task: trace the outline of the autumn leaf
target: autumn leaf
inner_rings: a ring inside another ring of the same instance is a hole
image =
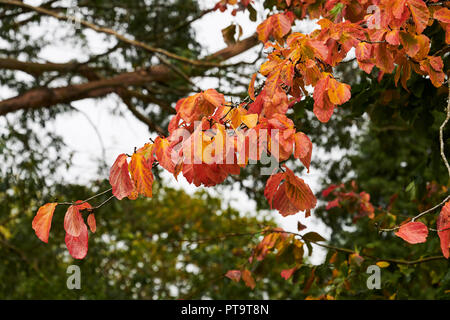
[[[53,215],[56,207],[59,203],[47,203],[39,208],[37,213],[32,222],[32,227],[35,231],[36,236],[43,242],[48,243],[49,234],[51,226]]]
[[[246,269],[241,272],[242,278],[242,279],[245,283],[245,285],[253,290],[255,288],[256,284],[254,279],[251,273],[248,269]]]
[[[109,181],[112,187],[112,193],[118,200],[122,200],[124,198],[128,196],[133,192],[134,188],[129,172],[128,167],[127,159],[127,155],[124,154],[120,154],[113,165],[110,170],[110,174]]]
[[[301,132],[297,132],[295,135],[295,146],[294,157],[300,159],[303,164],[307,169],[308,173],[309,173],[309,169],[311,160],[312,152],[312,148],[313,146],[311,141],[307,135]]]
[[[331,102],[332,103],[338,105],[342,104],[348,101],[351,97],[350,86],[339,82],[333,78],[330,78],[328,84],[328,96]]]
[[[171,148],[170,141],[166,138],[157,137],[155,140],[154,145],[154,150],[156,158],[157,159],[159,164],[165,169],[171,173],[173,173],[175,169],[175,165],[172,159],[172,151],[173,149]]]
[[[325,123],[329,121],[334,111],[335,105],[330,101],[328,93],[329,76],[325,76],[320,79],[316,84],[313,95],[314,101],[314,106],[313,111],[319,121]]]
[[[403,224],[395,234],[397,236],[401,238],[407,242],[411,244],[423,243],[426,242],[426,239],[428,235],[428,228],[423,223],[419,222],[408,222],[410,223]]]
[[[289,168],[285,167],[286,171],[285,173],[279,173],[271,177],[267,182],[264,194],[271,207],[277,209],[281,215],[286,216],[294,214],[300,211],[306,211],[306,214],[316,206],[317,200],[308,185],[301,179],[295,176],[293,172]],[[285,180],[280,186],[279,183],[284,179]]]
[[[273,36],[278,42],[282,43],[283,39],[282,38],[287,34],[288,34],[291,29],[292,21],[290,16],[281,12],[280,14],[276,14],[271,16],[264,21],[257,27],[258,39],[263,43],[267,42],[270,36]]]
[[[74,237],[78,237],[80,235],[83,224],[84,226],[84,221],[80,212],[79,211],[78,207],[75,205],[71,205],[66,212],[64,220],[64,228],[67,233]]]
[[[175,108],[180,117],[184,120],[189,123],[200,120],[205,116],[210,116],[215,109],[225,104],[225,100],[223,95],[213,89],[209,89],[205,91],[182,99],[178,101]]]
[[[83,223],[78,237],[73,236],[68,233],[66,233],[65,240],[65,242],[71,256],[75,259],[84,259],[87,254],[88,250],[88,231],[87,226]]]
[[[450,10],[447,8],[440,8],[434,12],[433,17],[441,22],[448,24],[450,24]]]
[[[423,31],[426,27],[427,26],[430,15],[428,8],[424,1],[420,0],[406,0],[408,6],[411,12],[414,21],[416,25],[416,30],[418,34],[422,33]]]
[[[437,225],[438,235],[440,239],[440,244],[443,255],[448,259],[449,258],[450,234],[450,202],[449,200],[444,206],[441,211],[436,223]]]
[[[152,187],[154,179],[153,174],[151,168],[146,160],[143,155],[135,152],[132,156],[129,166],[129,169],[135,186],[138,193],[147,197],[152,197]]]

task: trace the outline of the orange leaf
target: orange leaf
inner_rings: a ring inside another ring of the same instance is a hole
[[[132,156],[129,166],[130,172],[138,193],[143,195],[147,197],[152,197],[152,187],[154,179],[151,168],[146,160],[143,155],[135,152]]]
[[[416,25],[416,30],[419,34],[423,32],[423,31],[426,27],[427,26],[430,15],[428,8],[424,1],[420,0],[407,0],[407,4],[411,12],[414,21]]]
[[[269,17],[260,24],[259,24],[257,28],[258,38],[260,41],[264,43],[267,42],[270,36],[272,29],[271,21],[270,17]]]
[[[67,233],[74,237],[78,237],[80,235],[83,224],[84,226],[84,221],[80,212],[79,211],[78,207],[74,205],[71,205],[66,212],[64,220],[64,228]]]
[[[125,154],[120,154],[117,158],[110,170],[110,174],[109,181],[112,187],[112,193],[117,199],[121,200],[129,195],[133,192],[134,188],[133,184],[130,177],[128,168],[127,157]]]
[[[209,89],[205,91],[202,93],[204,99],[206,100],[215,108],[219,107],[225,104],[224,94],[221,94],[214,89]]]
[[[295,147],[294,156],[295,158],[299,158],[308,171],[309,173],[310,161],[311,163],[312,147],[312,143],[308,136],[301,132],[297,132],[295,135]]]
[[[52,219],[57,203],[48,203],[40,207],[37,213],[32,222],[32,227],[35,231],[37,237],[43,242],[48,243],[49,234],[51,226]]]
[[[243,270],[241,274],[242,276],[243,281],[245,282],[246,286],[252,289],[252,290],[255,288],[256,284],[254,279],[250,271],[246,269],[244,270]]]
[[[264,194],[272,208],[274,208],[278,210],[282,216],[292,215],[300,211],[305,211],[307,213],[316,206],[317,200],[308,185],[301,179],[295,176],[293,172],[289,168],[285,167],[286,171],[285,173],[279,173],[269,178],[266,184]],[[279,184],[284,178],[285,180],[280,186]]]
[[[175,165],[172,159],[172,148],[170,147],[170,143],[168,139],[166,138],[157,137],[154,143],[154,147],[156,158],[161,166],[168,171],[172,173],[174,172],[175,166]],[[149,166],[151,165],[150,163]]]
[[[280,14],[276,14],[269,17],[264,21],[257,27],[258,39],[263,43],[267,42],[271,34],[278,42],[283,43],[283,37],[288,34],[291,29],[292,21],[287,14],[281,13]]]
[[[96,231],[96,220],[94,214],[89,214],[88,219],[87,217],[87,222],[91,231],[91,232],[95,233]]]
[[[272,25],[273,31],[272,31],[275,38],[279,43],[283,42],[282,38],[287,34],[290,32],[292,23],[291,21],[286,14],[276,14],[272,16],[271,15]]]
[[[241,271],[237,270],[230,270],[225,274],[225,278],[226,277],[236,282],[239,282],[241,278]]]
[[[394,64],[394,59],[392,54],[390,50],[389,51],[386,44],[375,44],[375,49],[374,53],[376,58],[376,62],[375,60],[377,66],[382,72],[387,73],[392,73],[395,67]]]
[[[449,200],[443,207],[437,220],[437,225],[438,235],[440,239],[440,244],[443,255],[448,259],[449,258],[450,234],[450,202]]]
[[[299,268],[295,267],[294,268],[282,270],[281,273],[281,277],[282,277],[286,280],[287,280],[292,277],[293,273],[294,275],[294,272]]]
[[[433,17],[441,22],[448,24],[450,24],[450,10],[447,8],[442,8],[440,9],[435,11]]]
[[[370,44],[366,42],[360,42],[356,47],[355,52],[356,58],[361,61],[368,60],[371,58],[372,58],[372,50],[373,46]]]
[[[419,222],[410,222],[401,226],[398,232],[395,233],[395,235],[401,238],[407,242],[413,244],[421,243],[426,242],[426,239],[428,235],[428,228],[423,223]]]

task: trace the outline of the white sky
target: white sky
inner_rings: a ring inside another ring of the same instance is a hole
[[[139,147],[148,141],[149,136],[147,127],[135,118],[115,96],[111,95],[104,99],[98,100],[87,99],[75,102],[71,105],[88,115],[100,134],[105,150],[106,162],[110,167],[119,153],[132,153],[134,147]],[[51,125],[56,133],[62,136],[69,148],[76,151],[73,167],[66,172],[62,173],[66,179],[81,183],[94,179],[98,176],[98,159],[103,159],[102,146],[96,132],[83,114],[79,113],[73,113],[58,116],[56,121]],[[262,17],[261,3],[257,0],[258,22],[251,22],[248,18],[248,14],[240,12],[234,18],[229,12],[221,13],[220,11],[208,14],[193,24],[196,31],[198,40],[206,50],[205,55],[226,47],[222,37],[221,30],[236,21],[243,27],[244,33],[243,38],[253,34]],[[329,236],[329,231],[324,224],[314,217],[314,210],[311,217],[305,220],[303,212],[284,218],[274,211],[273,215],[280,226],[286,230],[296,232],[299,220],[308,227],[304,232],[315,231],[326,237]],[[64,63],[74,59],[84,61],[87,57],[82,48],[74,48],[68,43],[60,43],[41,51],[41,58],[54,62]],[[250,200],[245,193],[237,189],[231,194],[218,194],[214,188],[207,188],[208,192],[229,201],[233,207],[242,212],[254,213],[256,206],[254,201]],[[97,53],[101,53],[111,46],[113,42],[107,42],[104,35],[100,35],[90,30],[85,31],[90,43],[90,48]],[[51,37],[59,32],[63,34],[72,26],[48,18],[48,24],[41,30],[36,30],[36,35],[43,33]],[[176,188],[181,188],[192,194],[198,189],[190,184],[180,175],[178,183],[170,174],[164,176],[165,183]],[[311,186],[313,192],[319,191],[318,180],[321,174],[312,168],[309,174],[301,177]],[[241,60],[253,61],[256,53],[256,48],[230,60],[235,61]],[[325,251],[315,245],[312,263],[320,263],[324,258]],[[315,24],[311,22],[296,24],[296,30],[307,33],[313,29]],[[202,9],[211,8],[218,0],[204,0],[200,1]],[[10,97],[11,93],[0,86],[0,100]],[[203,89],[214,88],[215,84],[202,81],[198,85]],[[115,116],[111,114],[111,110],[119,108],[125,116]],[[37,0],[29,0],[23,2],[34,5],[38,5],[43,1]],[[313,151],[313,157],[319,153]]]

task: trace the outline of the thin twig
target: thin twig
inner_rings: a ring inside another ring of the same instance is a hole
[[[106,192],[112,191],[112,188],[109,189],[104,191],[89,198],[78,203],[74,202],[58,202],[58,205],[80,205],[85,203],[89,201],[102,195],[108,193]]]

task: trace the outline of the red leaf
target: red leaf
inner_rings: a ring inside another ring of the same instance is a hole
[[[67,233],[66,234],[65,238],[65,242],[71,256],[76,259],[83,259],[86,255],[88,251],[88,233],[87,226],[83,223],[80,234],[77,238]]]
[[[130,162],[129,167],[134,183],[137,192],[147,197],[152,197],[152,187],[154,179],[151,168],[146,160],[142,154],[138,153],[134,153]]]
[[[67,233],[74,237],[78,237],[80,235],[83,224],[84,226],[84,221],[80,212],[79,211],[78,206],[73,205],[68,208],[68,209],[65,215],[64,222],[64,228]]]
[[[423,223],[419,222],[410,222],[401,226],[398,232],[395,233],[395,235],[401,238],[407,242],[413,244],[422,243],[426,242],[426,239],[428,235],[428,228]]]
[[[51,226],[52,219],[57,203],[48,203],[40,207],[37,213],[32,222],[32,227],[35,231],[37,237],[43,242],[48,243],[49,234]]]
[[[158,137],[155,139],[154,146],[155,154],[158,161],[161,166],[168,171],[172,173],[174,172],[175,168],[175,164],[173,160],[172,159],[172,150],[174,150],[170,147],[170,143],[169,140],[165,138]]]
[[[266,186],[264,191],[264,195],[268,201],[269,204],[272,209],[272,204],[273,198],[281,182],[284,178],[284,173],[277,173],[277,174],[270,176],[266,183]]]
[[[241,278],[241,271],[237,270],[230,270],[225,274],[225,278],[226,277],[236,282],[239,282]]]
[[[245,283],[246,286],[252,289],[254,289],[256,285],[254,278],[253,278],[251,273],[249,270],[245,269],[241,274],[242,274],[242,278]]]
[[[330,201],[327,205],[325,209],[328,210],[329,210],[336,207],[340,207],[339,200],[340,199],[335,199],[331,201]]]
[[[128,196],[133,192],[134,188],[133,184],[131,180],[128,168],[127,157],[125,154],[120,154],[117,158],[110,170],[110,175],[109,180],[112,187],[112,192],[115,197],[120,200]]]
[[[95,216],[94,214],[90,214],[87,219],[87,222],[91,231],[91,232],[95,233],[96,231],[96,221]]]
[[[437,220],[437,225],[438,235],[440,239],[440,243],[442,252],[444,256],[448,259],[449,258],[450,234],[450,202],[449,200],[443,207]]]
[[[308,136],[301,132],[297,132],[295,135],[295,150],[294,154],[295,158],[299,158],[303,164],[307,169],[309,174],[309,169],[311,160],[312,150],[312,143]]]

